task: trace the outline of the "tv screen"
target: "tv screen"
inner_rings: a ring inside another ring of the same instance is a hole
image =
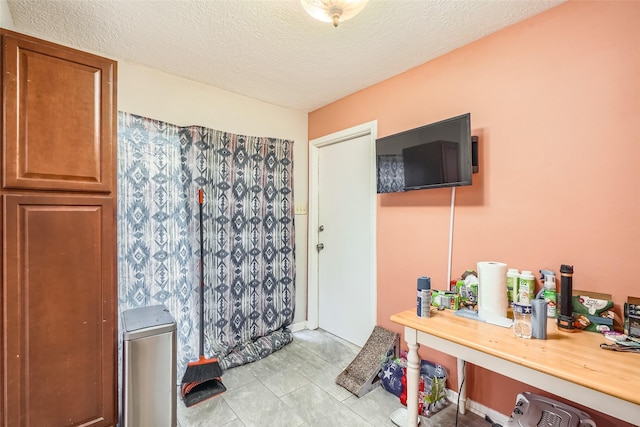
[[[421,189],[472,185],[472,149],[470,125],[470,113],[468,113],[385,137],[376,140],[376,155],[377,193],[401,192]]]

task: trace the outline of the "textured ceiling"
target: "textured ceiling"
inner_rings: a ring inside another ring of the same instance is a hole
[[[562,0],[371,0],[360,14],[335,28],[330,24],[319,22],[307,15],[298,0],[210,0],[206,1],[132,0],[7,0],[16,31],[119,59],[137,63],[280,106],[308,112],[421,64],[505,27],[560,4]]]

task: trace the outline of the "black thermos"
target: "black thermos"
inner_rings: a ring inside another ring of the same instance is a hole
[[[561,265],[560,271],[561,275],[560,304],[560,314],[558,315],[557,324],[559,330],[569,332],[573,332],[575,328],[573,320],[572,297],[572,286],[573,266],[569,265]]]

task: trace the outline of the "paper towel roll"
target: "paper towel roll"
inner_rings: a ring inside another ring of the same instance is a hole
[[[478,316],[480,320],[487,321],[493,321],[506,318],[508,302],[506,282],[507,264],[498,262],[477,262],[478,282]]]

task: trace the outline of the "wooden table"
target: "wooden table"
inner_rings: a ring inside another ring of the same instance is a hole
[[[606,340],[600,333],[582,331],[574,333],[558,332],[553,319],[548,320],[547,340],[515,338],[512,328],[505,328],[457,316],[450,310],[438,311],[433,309],[429,318],[417,318],[416,310],[412,309],[391,316],[392,321],[404,326],[404,335],[409,349],[407,365],[407,403],[409,426],[416,426],[418,402],[419,358],[418,351],[420,343],[458,358],[458,383],[462,377],[462,360],[506,376],[635,425],[640,425],[640,354],[616,352],[602,349],[598,346]],[[463,387],[461,391],[460,411],[464,413],[465,392]]]

